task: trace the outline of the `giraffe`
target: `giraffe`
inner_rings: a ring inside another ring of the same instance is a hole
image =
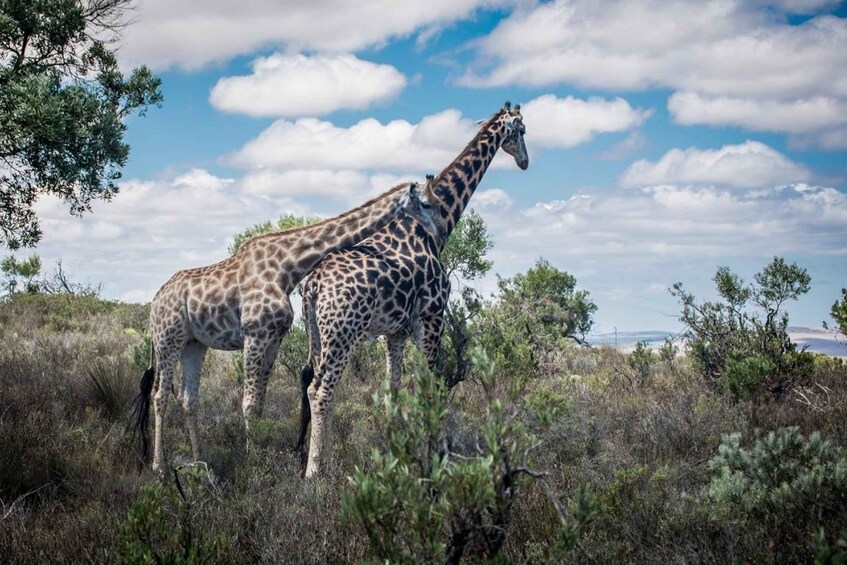
[[[424,192],[436,210],[437,224],[428,226],[408,217],[397,218],[357,246],[328,254],[308,280],[303,294],[303,314],[310,343],[309,360],[301,375],[301,423],[297,447],[302,450],[310,417],[312,429],[305,476],[310,478],[319,472],[322,450],[331,443],[328,437],[333,391],[356,345],[367,336],[386,336],[386,360],[393,389],[399,382],[406,339],[411,336],[432,367],[444,327],[443,315],[449,295],[449,284],[438,256],[500,146],[511,156],[523,171],[529,166],[524,139],[525,129],[518,105],[513,109],[507,101],[503,108],[483,124],[480,130],[454,161],[436,176],[428,179]]]
[[[153,398],[155,422],[153,470],[161,470],[163,460],[163,432],[171,383],[177,362],[182,364],[181,397],[194,458],[200,459],[200,446],[196,418],[200,374],[207,349],[243,350],[245,374],[242,407],[246,426],[249,416],[261,416],[267,383],[281,340],[290,328],[293,318],[289,296],[296,286],[328,253],[354,244],[373,234],[394,218],[404,216],[431,226],[435,222],[433,206],[423,198],[415,182],[399,185],[359,207],[340,215],[309,226],[260,236],[249,240],[227,259],[209,266],[179,271],[158,290],[151,303],[150,328],[152,342],[150,367],[142,378],[136,412],[136,425],[141,433],[143,459],[148,455],[147,424],[151,394]]]

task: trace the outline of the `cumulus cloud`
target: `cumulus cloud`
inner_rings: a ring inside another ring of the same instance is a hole
[[[407,174],[403,175],[379,174],[370,175],[357,170],[284,170],[262,169],[248,172],[241,181],[246,193],[255,196],[278,197],[302,197],[317,196],[326,197],[352,204],[363,202],[399,184],[413,180],[422,181],[421,175]]]
[[[454,108],[423,117],[416,125],[405,120],[395,120],[384,124],[372,118],[365,119],[347,128],[314,118],[302,118],[294,121],[278,120],[243,147],[228,157],[229,162],[249,168],[283,168],[312,169],[436,171],[449,164],[477,133],[478,126]],[[640,125],[650,114],[650,110],[634,109],[623,99],[606,100],[599,97],[582,100],[571,97],[560,99],[552,95],[544,95],[526,103],[522,108],[527,129],[526,140],[531,147],[571,147],[590,140],[598,133],[621,131]],[[509,168],[515,166],[508,155],[498,154],[492,164],[492,168]]]
[[[611,100],[595,97],[584,100],[575,98],[571,96],[561,99],[552,94],[547,94],[539,97],[523,105],[521,110],[528,130],[527,139],[534,146],[557,148],[569,148],[591,140],[598,133],[604,133],[624,131],[640,125],[651,114],[649,110],[632,108],[626,100],[617,98]]]
[[[672,149],[657,161],[639,160],[630,165],[620,178],[619,183],[626,187],[671,184],[710,184],[740,187],[758,187],[772,185],[781,185],[808,180],[811,175],[810,171],[763,143],[749,140],[742,144],[724,146],[716,150],[704,150],[692,147],[684,150]]]
[[[847,99],[842,100],[829,97],[815,97],[785,101],[749,98],[707,97],[691,92],[676,92],[669,98],[668,107],[676,122],[686,125],[697,124],[705,124],[718,126],[736,125],[760,131],[788,132],[798,134],[811,132],[840,125],[847,124]]]
[[[372,118],[365,119],[348,128],[338,127],[329,122],[311,118],[304,118],[294,121],[278,120],[229,158],[233,163],[247,167],[275,167],[348,169],[415,170],[433,170],[450,162],[474,135],[478,129],[472,121],[462,117],[458,110],[447,110],[424,118],[417,125],[401,119],[383,124]]]
[[[636,90],[658,87],[683,91],[688,98],[677,99],[675,109],[685,105],[684,123],[713,123],[716,108],[694,102],[717,100],[725,107],[733,100],[733,111],[723,108],[723,122],[756,129],[795,131],[807,116],[820,128],[823,113],[830,115],[847,97],[847,79],[841,71],[847,64],[847,19],[823,14],[795,26],[774,15],[773,7],[739,0],[720,1],[680,0],[659,3],[652,0],[623,0],[599,3],[588,0],[558,0],[520,9],[500,23],[489,35],[475,43],[479,59],[459,81],[464,85],[481,87],[514,84],[539,86],[566,83],[582,87]],[[786,128],[781,128],[779,118],[768,115],[774,110],[789,114]],[[825,3],[812,1],[806,7],[820,9]]]
[[[146,64],[160,70],[173,67],[193,69],[254,52],[260,48],[284,46],[289,53],[304,50],[351,52],[370,46],[378,46],[391,38],[410,35],[420,30],[449,23],[470,17],[481,7],[495,7],[508,2],[493,0],[430,0],[426,2],[396,2],[389,0],[374,0],[366,2],[352,2],[336,0],[293,1],[243,0],[236,2],[229,0],[147,0],[138,6],[133,23],[125,31],[120,56],[126,65]]]
[[[673,261],[681,257],[696,255],[722,259],[737,256],[766,256],[804,252],[829,256],[847,256],[847,244],[842,236],[847,226],[847,195],[833,188],[813,186],[800,183],[787,186],[740,191],[708,187],[688,187],[667,185],[631,190],[585,192],[565,199],[538,203],[522,211],[517,219],[511,211],[512,222],[506,222],[491,211],[484,212],[499,227],[495,236],[497,248],[527,257],[555,255],[559,259],[583,257],[589,261],[610,256],[625,261]],[[551,241],[562,242],[551,246]]]
[[[348,54],[323,56],[285,55],[280,53],[257,59],[252,63],[252,75],[221,78],[211,90],[210,101],[214,107],[227,112],[246,114],[252,116],[315,116],[327,114],[339,109],[363,109],[373,104],[394,98],[406,85],[406,77],[393,66],[368,62]]]

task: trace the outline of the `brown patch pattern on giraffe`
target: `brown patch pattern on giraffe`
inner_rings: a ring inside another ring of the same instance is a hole
[[[487,168],[500,147],[513,156],[520,169],[526,169],[528,162],[523,136],[525,131],[518,106],[513,112],[508,104],[492,117],[452,163],[436,176],[429,178],[425,191],[436,209],[438,225],[427,228],[411,218],[397,218],[356,247],[329,254],[308,280],[304,291],[303,312],[310,341],[309,364],[304,368],[301,380],[301,427],[297,445],[302,449],[311,416],[311,434],[306,477],[319,473],[323,448],[331,444],[328,436],[333,392],[354,349],[366,336],[386,336],[388,369],[393,387],[399,382],[404,345],[409,335],[413,338],[430,364],[434,362],[443,329],[443,314],[449,295],[449,284],[438,258],[444,244],[460,218]]]

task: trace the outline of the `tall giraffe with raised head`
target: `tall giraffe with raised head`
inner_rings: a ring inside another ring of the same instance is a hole
[[[399,217],[355,247],[329,254],[312,274],[304,289],[303,312],[310,341],[309,361],[301,376],[301,426],[297,447],[302,449],[311,416],[311,436],[306,472],[307,478],[318,473],[323,449],[330,444],[328,437],[334,388],[338,382],[354,348],[367,336],[385,335],[388,368],[392,386],[396,386],[401,375],[403,353],[407,337],[412,337],[432,367],[443,330],[443,314],[448,300],[449,282],[443,272],[438,256],[499,148],[511,155],[520,169],[527,169],[528,158],[524,141],[525,130],[518,105],[513,111],[507,101],[503,109],[482,125],[481,129],[454,161],[436,176],[429,179],[424,193],[435,208],[437,226],[427,226],[412,218]]]
[[[207,349],[243,350],[245,376],[242,406],[244,417],[261,415],[267,383],[281,340],[290,328],[293,318],[289,296],[296,286],[329,252],[351,246],[372,235],[398,216],[432,226],[436,224],[434,207],[422,197],[415,183],[407,183],[396,187],[359,207],[341,215],[306,227],[260,236],[249,240],[230,257],[216,264],[177,272],[155,295],[151,304],[150,327],[152,342],[151,366],[142,377],[136,423],[142,436],[142,449],[145,459],[148,449],[147,424],[151,394],[153,398],[155,422],[153,470],[161,469],[163,459],[163,432],[171,383],[177,363],[182,364],[181,397],[194,458],[200,459],[200,445],[196,421],[196,411],[200,375]]]

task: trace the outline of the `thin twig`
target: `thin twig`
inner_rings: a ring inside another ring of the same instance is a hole
[[[15,505],[31,495],[35,493],[52,484],[52,482],[49,482],[31,491],[20,496],[6,509],[5,503],[1,502],[4,512],[2,519],[0,521],[3,521],[11,515],[14,509]]]

